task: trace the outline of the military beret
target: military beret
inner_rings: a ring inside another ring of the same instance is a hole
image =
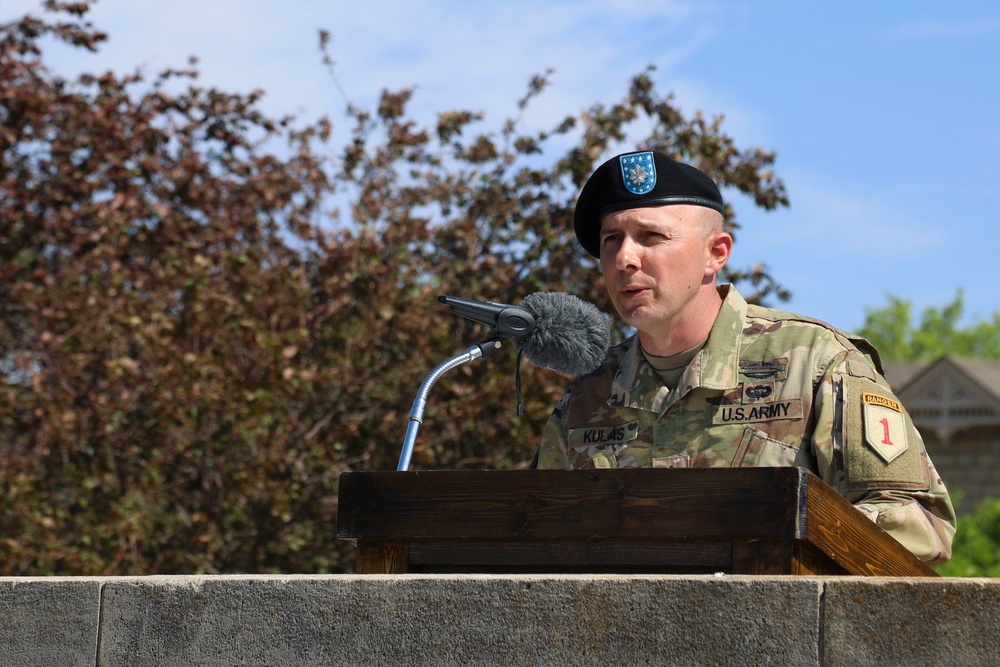
[[[584,186],[578,199],[574,216],[575,233],[582,247],[595,257],[599,257],[600,245],[599,241],[601,218],[608,213],[635,208],[675,204],[689,204],[703,206],[722,212],[724,205],[719,189],[711,178],[696,168],[676,161],[657,151],[645,151],[619,155],[605,162],[593,173]]]

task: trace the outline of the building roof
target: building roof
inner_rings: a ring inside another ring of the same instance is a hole
[[[981,360],[965,359],[957,357],[950,357],[954,364],[963,370],[968,376],[974,380],[986,391],[1000,401],[1000,360]]]
[[[906,386],[914,376],[929,365],[927,362],[890,362],[883,365],[885,376],[893,390],[898,393],[902,387]]]
[[[1000,427],[1000,359],[970,359],[947,355],[929,363],[911,363],[885,364],[886,379],[901,402],[905,405],[915,424],[922,430],[933,430],[942,441],[946,441],[956,432],[976,426]]]
[[[932,368],[941,364],[949,364],[971,380],[985,392],[1000,402],[1000,359],[971,359],[959,357],[952,355],[946,355],[933,362],[896,362],[883,364],[886,377],[897,396],[904,391]]]

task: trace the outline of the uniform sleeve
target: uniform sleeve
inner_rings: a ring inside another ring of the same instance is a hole
[[[815,398],[816,425],[813,434],[813,447],[820,476],[858,509],[922,560],[932,565],[950,559],[956,520],[950,496],[927,453],[922,439],[910,417],[883,377],[862,353],[852,349],[839,354],[833,359],[820,379]]]

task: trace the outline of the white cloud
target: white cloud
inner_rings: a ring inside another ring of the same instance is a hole
[[[543,127],[597,100],[617,101],[625,91],[630,77],[655,62],[661,75],[707,48],[713,37],[709,19],[717,13],[712,6],[680,1],[651,3],[615,0],[560,1],[522,0],[500,4],[452,3],[435,0],[403,0],[362,3],[331,3],[315,0],[275,3],[269,0],[102,0],[94,5],[89,18],[112,37],[95,58],[73,50],[49,60],[68,73],[109,68],[122,73],[140,65],[151,73],[167,67],[184,67],[189,56],[198,56],[203,83],[242,93],[261,86],[269,93],[264,106],[272,113],[299,112],[311,116],[340,112],[344,105],[322,64],[318,46],[318,31],[325,28],[333,35],[329,51],[336,64],[336,73],[352,103],[369,107],[383,88],[419,87],[410,109],[424,113],[457,107],[486,111],[498,121],[516,112],[515,103],[526,91],[530,77],[554,68],[552,85],[530,111]],[[5,1],[0,13],[14,15],[40,7],[39,0]],[[680,96],[679,100],[686,108],[702,108]]]

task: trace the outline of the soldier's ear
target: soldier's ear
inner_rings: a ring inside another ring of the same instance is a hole
[[[713,275],[717,273],[725,266],[732,252],[733,240],[731,235],[723,231],[712,233],[707,240],[708,246],[708,257],[706,265],[706,275]]]

